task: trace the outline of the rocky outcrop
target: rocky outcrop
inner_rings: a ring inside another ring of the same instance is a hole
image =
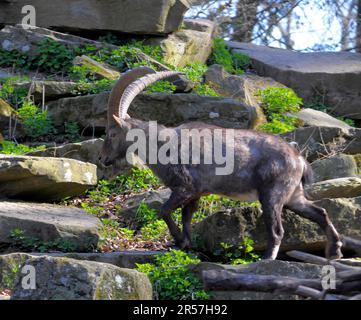
[[[314,181],[316,182],[333,179],[339,178],[350,177],[358,177],[358,171],[357,164],[353,156],[344,154],[339,154],[337,155],[328,157],[328,158],[318,160],[313,162],[311,165],[314,172]]]
[[[43,243],[51,241],[56,241],[67,245],[75,250],[85,252],[93,249],[97,246],[98,238],[98,228],[101,222],[96,217],[88,214],[82,210],[75,208],[58,206],[54,205],[16,202],[0,202],[0,244],[12,245],[14,241],[20,239],[12,239],[11,235],[14,230],[21,230],[22,234],[28,238],[32,238],[36,241]]]
[[[50,202],[66,198],[64,197],[79,195],[83,193],[89,188],[97,184],[96,166],[92,164],[82,162],[75,160],[63,158],[49,158],[22,156],[0,155],[0,193],[2,197],[22,199],[29,199],[33,201],[45,201]]]
[[[0,30],[0,44],[3,49],[8,51],[15,50],[32,54],[34,53],[42,42],[47,39],[51,39],[69,48],[74,48],[89,45],[95,46],[96,48],[100,48],[105,45],[99,42],[73,35],[54,31],[44,28],[37,27],[30,29],[25,29],[20,25],[11,26],[9,25]],[[111,47],[115,48],[117,47],[113,46]]]
[[[49,39],[63,45],[69,49],[73,50],[80,47],[91,46],[98,49],[107,48],[110,50],[118,49],[117,46],[107,43],[92,40],[70,34],[58,32],[44,28],[35,27],[30,30],[26,30],[20,24],[15,26],[6,26],[0,30],[0,45],[3,49],[8,51],[15,50],[27,53],[31,56],[34,55],[39,47],[45,40]],[[139,49],[135,48],[130,52],[126,53],[126,57],[132,60],[136,57],[137,61],[145,61],[157,67],[159,71],[170,70],[167,66],[152,58]],[[193,81],[188,80],[185,76],[181,75],[170,78],[168,80],[174,82],[177,92],[189,92],[194,86]]]
[[[255,112],[252,128],[255,128],[260,125],[267,122],[267,120],[263,112],[261,105],[261,101],[258,92],[269,87],[285,87],[283,85],[270,78],[259,77],[259,76],[253,74],[233,75],[229,74],[221,65],[212,65],[205,74],[205,81],[218,93],[223,96],[239,100],[248,105],[253,107]]]
[[[211,97],[206,97],[193,94],[167,94],[163,93],[151,94],[146,94],[142,93],[136,98],[129,109],[129,113],[132,117],[141,119],[146,121],[153,120],[165,125],[172,126],[191,121],[200,121],[228,128],[249,128],[253,120],[254,114],[253,108],[238,101],[229,98]],[[109,93],[102,93],[100,94],[71,98],[66,98],[55,101],[48,104],[49,115],[53,120],[55,126],[60,127],[66,122],[72,121],[76,122],[83,128],[93,128],[91,127],[105,129],[107,121],[107,102]]]
[[[160,209],[167,199],[168,200],[171,194],[171,189],[162,189],[160,190],[150,191],[130,198],[124,202],[121,211],[121,215],[130,219],[136,220],[137,216],[137,212],[139,208],[142,203],[146,204],[149,209],[155,209],[158,213]]]
[[[50,147],[44,150],[29,153],[28,156],[47,157],[65,158],[79,160],[79,161],[91,163],[97,166],[97,179],[106,179],[112,177],[113,173],[112,168],[105,167],[100,163],[99,158],[100,152],[102,148],[104,140],[99,138],[76,143],[71,143],[56,147]]]
[[[151,38],[144,43],[152,45],[159,45],[162,50],[164,63],[177,67],[182,67],[194,63],[206,63],[207,60],[212,51],[213,37],[216,27],[214,22],[207,20],[185,20],[180,30],[171,34],[164,38]]]
[[[15,110],[4,100],[0,98],[0,132],[4,132],[4,129],[8,127],[9,125],[10,118],[15,116]]]
[[[252,65],[260,76],[265,76],[270,77],[295,90],[295,92],[307,102],[311,102],[318,101],[321,96],[326,104],[331,106],[335,114],[354,119],[361,119],[361,114],[360,91],[359,84],[361,81],[361,54],[346,52],[324,52],[304,53],[262,46],[246,43],[228,42],[229,47],[238,52],[249,55],[252,60]]]
[[[61,81],[52,81],[44,80],[45,81],[36,80],[34,81],[21,81],[16,83],[15,86],[18,89],[24,89],[28,91],[33,97],[36,103],[40,103],[44,100],[46,102],[57,99],[65,97],[76,96],[77,84],[73,82]]]
[[[85,55],[83,55],[75,58],[73,62],[75,65],[79,65],[82,66],[91,73],[101,78],[103,78],[111,80],[115,80],[119,78],[120,77],[120,73],[116,70],[115,70],[110,66],[103,63],[101,63]]]
[[[152,300],[152,287],[148,278],[145,274],[129,269],[120,268],[110,264],[88,261],[80,261],[67,258],[53,257],[48,256],[38,257],[21,254],[12,254],[10,255],[0,256],[0,268],[2,275],[2,279],[9,279],[9,275],[11,275],[10,281],[0,281],[0,285],[12,285],[11,290],[11,299],[16,300]],[[23,275],[21,272],[25,264],[28,268],[33,267],[36,274],[35,283],[35,289],[30,289],[24,288],[22,284]],[[15,265],[17,268],[15,274],[11,269]]]
[[[291,277],[301,279],[322,279],[322,266],[296,262],[263,260],[261,261],[246,265],[236,265],[238,266],[224,265],[204,262],[195,267],[194,271],[202,280],[202,272],[212,270],[225,270],[240,274],[245,274],[266,275]],[[249,291],[241,290],[239,291],[212,291],[210,292],[212,299],[217,300],[298,300],[302,299],[300,296],[278,292],[273,292]]]
[[[36,25],[41,27],[77,31],[109,31],[126,33],[147,34],[166,34],[178,30],[183,20],[184,13],[188,10],[189,6],[187,0],[155,0],[141,1],[127,0],[123,1],[113,0],[108,0],[105,6],[103,2],[95,0],[81,0],[75,2],[71,0],[50,2],[45,0],[19,0],[13,3],[0,2],[0,23],[5,24],[15,24],[23,20],[22,8],[26,5],[33,5],[36,9]]]
[[[110,180],[116,176],[128,172],[131,167],[124,165],[120,170],[115,172],[113,166],[106,167],[99,161],[99,157],[103,144],[104,140],[100,138],[96,139],[86,140],[81,142],[64,144],[57,147],[49,147],[44,150],[37,151],[28,153],[27,156],[46,157],[51,157],[72,159],[93,164],[97,166],[97,176],[98,180],[105,179]],[[143,169],[144,164],[138,156],[132,155],[132,165]]]
[[[134,269],[137,264],[152,263],[157,256],[164,254],[164,252],[160,251],[124,251],[120,252],[94,253],[48,253],[46,254],[32,253],[32,255],[37,256],[41,256],[62,257],[74,259],[79,260],[85,260],[89,261],[100,262],[114,265],[121,268],[127,268]]]
[[[225,211],[218,212],[194,226],[194,230],[196,242],[200,248],[204,249],[208,252],[214,252],[218,249],[221,242],[227,243],[233,245],[241,245],[245,237],[250,238],[254,240],[254,249],[262,251],[266,248],[267,234],[262,217],[261,210],[256,208],[243,207]],[[289,211],[285,211],[283,215],[283,224],[285,231],[285,235],[281,247],[281,251],[296,250],[323,250],[325,247],[325,236],[316,224],[310,221],[300,217]],[[353,238],[361,240],[361,197],[353,198],[324,199],[316,202],[317,205],[326,209],[337,230],[342,234]]]
[[[303,109],[298,113],[294,115],[294,116],[300,120],[302,125],[305,126],[311,126],[328,127],[339,128],[345,130],[346,132],[350,129],[352,128],[352,127],[344,122],[333,117],[324,112],[308,108],[304,109]]]
[[[310,127],[305,127],[299,128],[291,132],[281,135],[286,141],[291,142],[293,141],[297,143],[304,156],[311,162],[318,159],[328,157],[340,153],[351,154],[355,155],[361,153],[361,129],[351,129],[347,131],[343,129],[335,127],[322,127],[312,126]]]
[[[352,198],[361,196],[361,179],[354,177],[348,177],[346,178],[341,178],[323,181],[313,184],[306,188],[307,195],[314,200],[318,200],[326,198]]]

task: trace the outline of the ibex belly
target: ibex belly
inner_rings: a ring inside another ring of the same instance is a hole
[[[251,202],[259,200],[258,192],[256,190],[252,190],[252,191],[246,193],[238,194],[226,194],[220,195],[229,198],[233,200],[245,202]]]

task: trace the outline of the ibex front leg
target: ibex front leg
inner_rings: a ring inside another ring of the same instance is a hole
[[[181,242],[180,248],[183,249],[187,249],[191,248],[192,243],[191,242],[191,223],[194,212],[198,209],[199,199],[197,198],[198,199],[193,199],[190,201],[183,207],[182,212],[183,235],[182,244]]]
[[[183,193],[179,192],[175,192],[173,191],[170,197],[163,205],[160,211],[159,215],[166,223],[169,229],[170,233],[174,239],[176,243],[176,245],[182,247],[183,245],[183,238],[182,233],[180,229],[171,217],[171,213],[181,206],[182,208],[185,204],[191,197]]]

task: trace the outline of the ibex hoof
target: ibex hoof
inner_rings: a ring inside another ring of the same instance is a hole
[[[181,250],[190,250],[192,246],[190,241],[188,239],[184,239],[178,242],[176,242],[176,246]]]
[[[341,251],[342,243],[340,242],[336,242],[336,243],[332,245],[326,249],[326,258],[330,260],[337,260],[342,258],[343,256]]]

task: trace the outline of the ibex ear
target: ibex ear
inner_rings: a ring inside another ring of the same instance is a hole
[[[124,120],[121,119],[115,115],[113,115],[114,120],[120,125],[118,126],[122,126],[120,127],[124,126],[122,125],[124,121]]]

